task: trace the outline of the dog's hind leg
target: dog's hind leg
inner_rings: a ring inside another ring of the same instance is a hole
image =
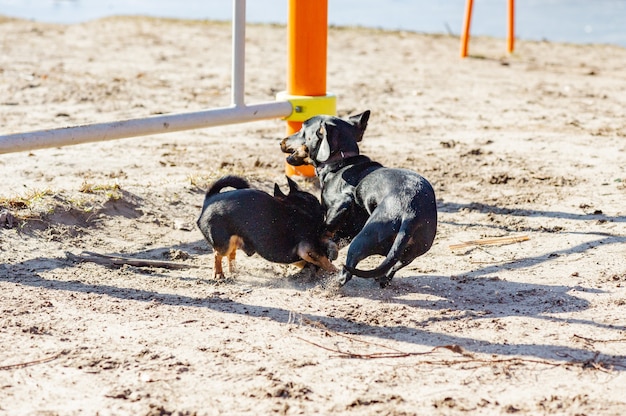
[[[401,260],[396,263],[385,275],[375,279],[379,284],[381,288],[387,287],[391,282],[396,272],[410,263],[411,261],[404,262]]]
[[[235,265],[236,254],[236,250],[231,250],[233,251],[229,253],[228,258],[229,273],[233,274],[236,270]]]
[[[243,239],[238,236],[234,235],[230,237],[229,244],[226,255],[228,258],[229,271],[232,275],[236,270],[235,263],[236,253],[237,249],[243,248],[244,244]]]
[[[350,270],[354,270],[360,261],[374,254],[379,254],[377,248],[377,240],[373,238],[371,234],[364,229],[365,232],[359,233],[351,243],[349,247],[346,259],[345,267],[343,267],[338,280],[338,283],[343,286],[349,281],[350,281],[353,275]]]
[[[402,258],[395,263],[385,274],[375,278],[376,282],[380,284],[380,288],[384,288],[388,286],[391,282],[396,272],[411,263],[414,257],[409,257],[407,258]]]
[[[222,261],[223,255],[221,255],[216,249],[214,252],[214,279],[224,279],[224,275],[222,267]]]
[[[414,244],[413,240],[410,240],[409,246],[405,248],[403,255],[401,257],[391,268],[385,275],[375,279],[380,285],[381,288],[388,286],[395,274],[397,272],[411,263],[418,257],[423,254],[427,251]]]

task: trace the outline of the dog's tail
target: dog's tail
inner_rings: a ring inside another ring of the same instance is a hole
[[[350,273],[356,276],[364,278],[379,278],[385,276],[398,261],[408,244],[412,236],[411,230],[407,223],[403,223],[386,257],[379,266],[371,270],[363,270],[346,266],[345,267]]]
[[[209,197],[213,195],[218,194],[221,190],[225,188],[230,187],[237,189],[243,189],[250,188],[249,183],[245,179],[238,176],[229,175],[221,178],[214,182],[211,186],[206,193],[206,197]]]

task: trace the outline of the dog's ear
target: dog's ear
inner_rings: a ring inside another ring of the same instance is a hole
[[[300,189],[297,183],[287,176],[287,180],[289,187],[289,194],[291,195],[295,192],[299,192],[300,190]]]
[[[367,127],[367,123],[369,119],[370,114],[370,110],[363,111],[363,113],[348,117],[349,122],[358,129],[359,133],[356,141],[358,142],[362,140],[364,133]]]
[[[315,159],[320,162],[326,162],[330,157],[331,153],[330,146],[328,140],[327,130],[323,124],[322,124],[318,130],[316,134],[320,141],[320,145]]]
[[[282,199],[286,198],[286,196],[281,190],[278,184],[275,183],[274,188],[274,197],[277,198]]]

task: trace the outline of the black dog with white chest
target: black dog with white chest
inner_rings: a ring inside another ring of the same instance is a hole
[[[382,288],[387,286],[397,271],[428,251],[433,244],[437,227],[437,210],[434,190],[427,180],[415,172],[405,169],[387,168],[365,156],[360,154],[358,144],[362,139],[371,112],[367,112],[344,119],[338,117],[323,115],[313,117],[304,122],[301,130],[281,141],[281,151],[288,153],[287,162],[295,166],[310,164],[314,166],[321,185],[322,204],[326,212],[326,236],[334,240],[344,239],[351,242],[339,281],[342,285],[349,281],[353,275],[376,279]],[[360,270],[356,268],[360,261],[374,254],[386,256],[381,264],[373,270]]]

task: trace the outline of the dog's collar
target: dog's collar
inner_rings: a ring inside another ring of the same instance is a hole
[[[339,151],[333,155],[327,160],[320,164],[325,165],[337,163],[349,158],[360,155],[358,154],[360,153],[353,151]]]
[[[322,163],[318,162],[318,163],[315,167],[319,176],[322,171],[329,169],[331,171],[336,171],[351,163],[350,161],[363,156],[357,152],[353,151],[340,151],[333,155],[326,161]]]

